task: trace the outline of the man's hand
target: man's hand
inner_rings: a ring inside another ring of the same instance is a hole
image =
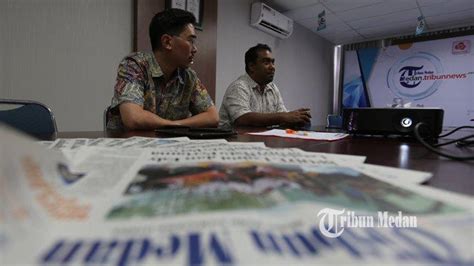
[[[195,127],[217,127],[219,122],[219,117],[218,112],[215,106],[211,106],[205,111],[196,115],[181,120],[173,121],[171,122],[177,123],[184,126]]]
[[[164,127],[171,126],[207,127],[217,127],[219,120],[218,112],[214,106],[209,107],[206,111],[184,119],[171,121],[173,120],[164,119],[155,114],[143,109],[143,107],[133,103],[126,102],[119,105],[122,122],[127,130],[138,130],[142,129],[147,130]]]
[[[302,108],[297,110],[289,112],[267,113],[261,113],[253,112],[247,113],[241,116],[234,121],[235,126],[263,126],[278,125],[290,127],[302,127],[309,123],[311,117],[309,108]]]
[[[310,123],[311,119],[310,109],[308,108],[301,108],[296,110],[289,112],[283,114],[281,124],[287,126],[302,126],[308,123]]]

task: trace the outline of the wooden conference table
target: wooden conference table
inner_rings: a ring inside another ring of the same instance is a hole
[[[381,165],[414,170],[432,172],[433,176],[425,185],[474,196],[474,161],[456,161],[444,158],[433,153],[412,139],[390,137],[348,137],[344,139],[332,142],[282,138],[278,137],[258,136],[253,136],[245,133],[250,132],[262,131],[265,129],[245,128],[237,129],[238,134],[227,139],[228,141],[245,142],[264,142],[267,147],[284,148],[299,148],[306,151],[366,156],[366,163]],[[54,136],[48,137],[44,139],[67,138],[98,138],[102,137],[125,138],[136,136],[151,137],[157,137],[154,131],[90,131],[88,132],[61,132]],[[462,156],[462,150],[455,147],[448,147],[451,153]],[[468,151],[472,154],[473,150],[472,148]]]

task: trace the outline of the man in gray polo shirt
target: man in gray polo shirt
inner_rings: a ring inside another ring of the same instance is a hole
[[[230,84],[225,93],[219,113],[220,119],[219,127],[226,128],[231,128],[235,126],[267,126],[278,125],[288,127],[301,127],[310,123],[311,116],[308,108],[302,108],[294,111],[288,112],[284,104],[280,93],[276,85],[272,82],[275,71],[274,59],[272,55],[270,47],[264,44],[258,44],[248,50],[245,54],[245,65],[246,73]]]

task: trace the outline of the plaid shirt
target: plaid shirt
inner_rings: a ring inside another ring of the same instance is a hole
[[[221,107],[219,111],[220,120],[219,127],[225,128],[229,128],[233,127],[235,120],[241,116],[249,112],[268,113],[287,112],[287,111],[280,93],[276,85],[272,82],[266,85],[262,93],[258,85],[248,74],[244,74],[235,81],[230,84],[225,93]]]
[[[163,84],[164,80],[163,72],[157,62],[153,53],[138,52],[125,57],[119,65],[114,94],[111,104],[111,111],[108,118],[107,129],[120,129],[124,128],[120,115],[118,107],[121,103],[128,102],[134,103],[143,107],[143,109],[156,114],[162,118],[172,120],[178,120],[187,118],[205,111],[210,107],[214,105],[206,89],[197,77],[196,73],[191,68],[183,69],[177,69],[174,76],[165,84]]]

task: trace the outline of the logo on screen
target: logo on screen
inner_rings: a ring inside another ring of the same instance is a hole
[[[470,49],[471,45],[470,40],[463,40],[461,41],[454,41],[452,45],[452,54],[466,54],[470,53]]]
[[[400,83],[403,87],[408,88],[413,88],[419,85],[421,82],[423,78],[421,75],[416,75],[417,71],[422,70],[423,66],[418,67],[414,66],[405,66],[399,70],[399,73],[401,73],[400,79]]]
[[[430,79],[431,76],[438,77],[436,76],[443,73],[443,68],[440,60],[435,56],[429,53],[423,52],[419,52],[419,53],[403,58],[393,65],[388,72],[387,77],[387,83],[390,90],[399,97],[411,100],[419,100],[428,97],[437,91],[442,81],[441,79]]]

